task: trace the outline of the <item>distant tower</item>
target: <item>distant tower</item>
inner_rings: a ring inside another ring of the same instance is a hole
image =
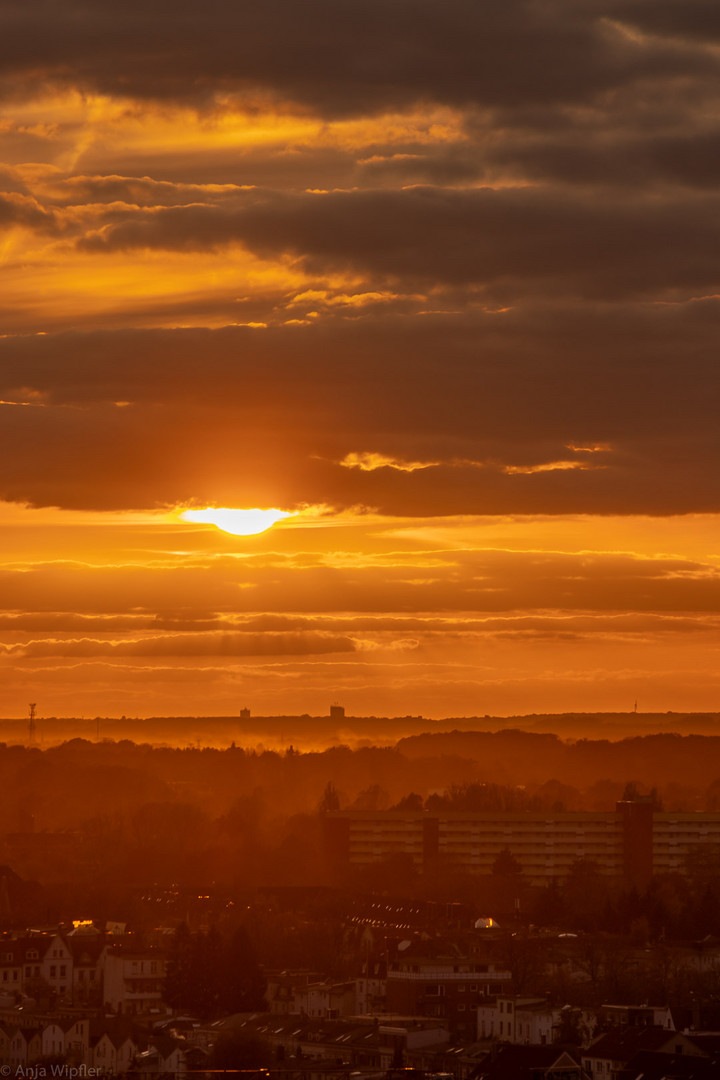
[[[36,724],[35,720],[36,710],[36,703],[29,703],[29,722],[28,726],[29,740],[29,744],[34,744],[36,732]]]
[[[633,712],[636,713],[637,713],[638,702],[635,699]]]
[[[344,719],[345,715],[345,708],[337,703],[335,703],[330,706],[330,719],[337,720]]]

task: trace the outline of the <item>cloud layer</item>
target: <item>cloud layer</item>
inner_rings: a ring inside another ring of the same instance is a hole
[[[0,328],[0,513],[7,521],[0,558],[0,657],[12,701],[54,693],[60,710],[77,693],[130,710],[150,694],[154,712],[186,695],[233,709],[242,690],[284,708],[300,692],[322,705],[332,686],[355,697],[356,711],[476,709],[484,693],[503,709],[569,703],[586,677],[590,707],[631,697],[633,685],[677,704],[714,702],[718,583],[711,523],[720,511],[717,359],[720,16],[705,0],[514,0],[499,6],[460,0],[366,0],[251,3],[9,0],[0,9]],[[253,541],[179,525],[173,507],[274,507],[306,514]]]

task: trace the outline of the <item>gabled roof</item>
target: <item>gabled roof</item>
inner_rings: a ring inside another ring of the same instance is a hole
[[[505,1045],[495,1053],[488,1053],[471,1072],[470,1076],[475,1080],[529,1080],[538,1069],[547,1070],[554,1066],[569,1065],[579,1066],[579,1061],[567,1051],[550,1046],[533,1046]]]
[[[96,1044],[105,1034],[109,1037],[115,1047],[119,1048],[128,1038],[137,1043],[138,1041],[136,1028],[129,1019],[123,1016],[111,1017],[91,1020],[90,1026],[91,1044]]]
[[[583,1058],[607,1059],[615,1061],[626,1061],[642,1050],[659,1051],[667,1046],[674,1048],[679,1041],[688,1043],[680,1033],[653,1026],[630,1026],[615,1029],[601,1036],[583,1051]]]
[[[674,1080],[716,1080],[720,1072],[720,1061],[706,1058],[657,1052],[643,1051],[634,1056],[622,1071],[622,1080]]]

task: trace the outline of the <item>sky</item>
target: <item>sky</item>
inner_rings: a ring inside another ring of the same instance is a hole
[[[352,715],[462,716],[572,711],[720,709],[720,509],[718,417],[720,7],[710,0],[391,0],[204,0],[4,0],[0,13],[0,716],[24,716],[32,700],[41,716],[326,713],[336,700]],[[222,531],[206,508],[276,509],[278,522],[254,536]]]

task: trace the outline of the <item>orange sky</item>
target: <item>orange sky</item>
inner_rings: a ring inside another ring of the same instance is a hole
[[[334,699],[356,714],[482,715],[550,711],[719,709],[720,581],[719,576],[717,108],[720,29],[708,6],[691,0],[539,3],[515,0],[492,9],[464,0],[236,3],[9,0],[0,12],[0,452],[0,657],[3,716],[23,716],[32,700],[44,716],[192,713],[325,713]],[[182,509],[207,507],[276,507],[291,515],[257,536],[235,536],[179,519]]]

